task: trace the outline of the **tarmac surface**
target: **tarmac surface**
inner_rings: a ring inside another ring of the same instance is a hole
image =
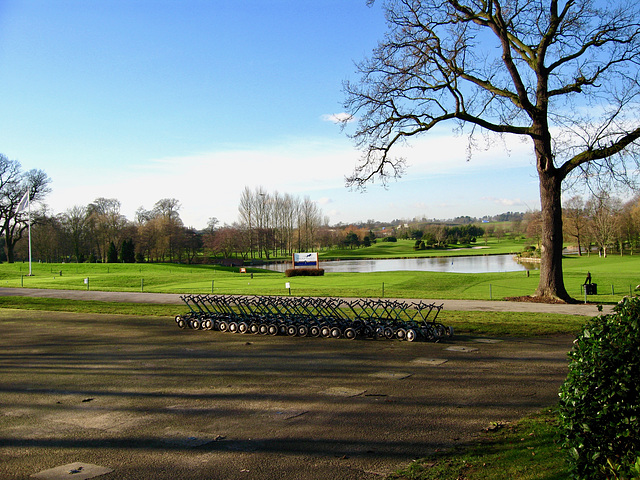
[[[557,402],[557,393],[567,373],[567,354],[574,338],[563,336],[520,339],[459,336],[440,343],[258,336],[178,329],[173,319],[0,309],[0,479],[100,478],[105,480],[224,479],[308,480],[379,479],[429,453],[470,442],[493,422],[509,422]],[[0,289],[1,294],[183,305],[178,295],[9,289]],[[505,306],[530,309],[570,307],[572,312],[591,316],[592,305],[563,306],[508,302],[465,302],[443,300],[446,309],[499,309]]]

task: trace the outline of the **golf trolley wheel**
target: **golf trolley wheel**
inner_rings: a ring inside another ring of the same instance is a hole
[[[260,323],[262,324],[259,324],[259,331],[258,329],[259,334],[263,335],[267,335],[269,332],[269,325],[264,323]]]
[[[229,332],[232,333],[237,333],[239,328],[237,322],[229,322],[228,329]]]
[[[221,320],[218,324],[218,330],[222,332],[226,332],[228,329],[228,322],[224,320]]]
[[[396,338],[397,338],[400,340],[405,340],[407,333],[407,331],[403,328],[398,328],[395,333]]]
[[[195,330],[199,330],[201,325],[199,320],[195,319],[192,319],[190,323],[190,327]]]
[[[330,327],[325,325],[320,328],[320,335],[324,338],[329,338],[331,335],[331,329]]]
[[[176,323],[180,323],[181,320],[183,320],[181,315],[176,315],[174,319]]]
[[[307,336],[309,332],[309,328],[306,325],[302,324],[297,327],[297,335],[303,337]]]
[[[180,317],[179,319],[176,319],[177,324],[180,329],[185,329],[187,326],[187,324],[185,320]]]
[[[394,336],[394,330],[390,327],[386,327],[384,330],[384,337],[388,339],[392,339]]]
[[[425,338],[429,341],[434,341],[435,339],[435,332],[431,325],[426,325],[422,327],[422,333]]]
[[[280,324],[278,327],[278,332],[282,335],[287,335],[287,325],[285,324]]]
[[[320,327],[317,325],[311,325],[309,328],[309,336],[313,337],[317,337],[320,336]]]
[[[245,334],[248,332],[249,328],[248,324],[245,322],[240,322],[238,325],[238,332],[241,334]]]
[[[442,337],[446,336],[447,332],[447,330],[444,325],[440,324],[437,324],[433,327],[435,327],[435,332],[437,337]]]
[[[454,330],[452,326],[448,326],[450,327],[447,327],[447,331],[446,335],[449,337],[453,337],[454,335]]]
[[[331,338],[339,338],[342,336],[342,332],[339,327],[333,327],[330,332]]]
[[[297,334],[297,329],[295,325],[290,325],[288,326],[286,331],[288,336],[296,336]]]
[[[209,319],[207,319],[202,322],[202,329],[205,330],[211,330],[213,326],[213,322]]]
[[[406,332],[406,341],[413,342],[417,339],[417,335],[416,331],[412,329],[408,329]]]
[[[278,325],[270,324],[268,327],[268,334],[274,336],[278,334],[279,330],[277,326]]]
[[[355,329],[351,327],[347,327],[344,331],[344,337],[347,339],[353,340],[354,339],[357,337],[357,333]]]
[[[254,322],[251,322],[249,326],[249,332],[253,334],[255,334],[259,333],[260,325]]]

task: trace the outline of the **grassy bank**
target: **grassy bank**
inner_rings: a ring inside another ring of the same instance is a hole
[[[526,417],[517,423],[504,425],[500,424],[488,426],[487,432],[479,436],[475,442],[450,450],[441,451],[415,461],[411,465],[389,478],[395,480],[456,480],[460,479],[475,480],[508,480],[512,479],[527,480],[541,479],[550,480],[565,480],[568,475],[568,465],[558,444],[557,423],[557,416],[553,409],[547,409],[539,413]]]
[[[327,273],[321,277],[304,277],[286,278],[283,273],[248,267],[246,273],[239,273],[239,269],[207,265],[145,264],[44,264],[36,263],[32,265],[33,276],[28,276],[28,264],[0,264],[0,287],[21,287],[58,289],[149,292],[164,293],[216,293],[227,294],[327,296],[419,298],[426,299],[459,299],[498,300],[507,297],[527,295],[534,293],[539,280],[539,272],[534,270],[528,276],[523,272],[506,272],[475,274],[407,271],[362,273]],[[587,271],[591,272],[593,281],[598,284],[598,294],[587,297],[590,302],[615,303],[623,296],[631,293],[640,282],[640,256],[573,257],[563,259],[565,286],[573,297],[583,301],[582,285]]]

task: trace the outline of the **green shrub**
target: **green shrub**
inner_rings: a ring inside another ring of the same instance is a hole
[[[560,391],[560,428],[564,438],[564,446],[569,448],[572,478],[594,480],[611,478],[611,466],[615,465],[619,472],[626,472],[618,478],[629,478],[640,453],[640,355],[640,297],[626,297],[614,309],[614,313],[597,317],[589,321],[576,341],[570,355],[569,374]]]
[[[318,268],[297,268],[295,269],[288,269],[284,272],[286,277],[301,276],[324,276],[324,269]]]
[[[620,465],[616,464],[610,460],[607,461],[607,465],[603,471],[605,473],[608,480],[640,480],[640,456],[636,459],[635,463],[628,468],[626,467],[621,467]]]

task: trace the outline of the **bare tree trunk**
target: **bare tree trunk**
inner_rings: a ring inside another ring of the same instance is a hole
[[[578,248],[578,255],[581,256],[582,256],[582,254],[581,249],[582,249],[580,240],[580,236],[578,234],[577,238]]]
[[[536,296],[558,299],[569,302],[573,300],[566,291],[563,280],[562,261],[563,238],[562,229],[561,186],[562,180],[554,168],[545,170],[539,169],[541,209],[542,213],[541,262],[541,267],[539,284],[536,292]]]

